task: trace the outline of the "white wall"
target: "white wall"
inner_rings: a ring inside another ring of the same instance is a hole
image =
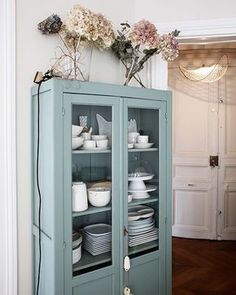
[[[30,152],[31,148],[30,135],[30,89],[34,75],[37,70],[46,71],[49,67],[50,60],[54,55],[54,50],[57,44],[57,40],[50,36],[49,37],[41,35],[37,28],[37,24],[52,13],[57,13],[62,16],[71,8],[73,4],[79,3],[87,7],[96,12],[101,12],[104,14],[117,25],[122,21],[127,20],[132,20],[133,16],[133,1],[129,1],[121,0],[117,2],[107,0],[103,1],[89,0],[88,1],[64,0],[37,1],[19,0],[17,11],[17,123],[18,175],[18,221],[19,253],[19,295],[31,295],[31,200],[30,181],[31,177],[30,172]],[[119,64],[112,54],[102,54],[96,51],[93,62],[96,66],[93,71],[92,79],[98,81],[117,83],[121,83],[122,79],[119,70]]]
[[[236,1],[234,0],[225,0],[224,2],[220,1],[212,0],[197,0],[199,1],[185,0],[174,1],[172,0],[158,0],[160,1],[152,0],[146,1],[147,5],[143,5],[144,1],[136,0],[135,11],[136,19],[145,18],[149,19],[157,24],[161,22],[170,22],[192,20],[201,20],[213,18],[222,18],[235,17]]]

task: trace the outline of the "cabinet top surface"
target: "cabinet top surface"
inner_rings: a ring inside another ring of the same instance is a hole
[[[147,98],[157,100],[171,100],[171,91],[146,88],[134,87],[119,85],[105,83],[91,82],[84,82],[73,80],[66,80],[54,78],[42,84],[41,86],[40,93],[52,90],[57,93],[78,94],[91,94],[113,96],[121,97],[140,98]],[[32,86],[32,95],[37,95],[38,86]]]

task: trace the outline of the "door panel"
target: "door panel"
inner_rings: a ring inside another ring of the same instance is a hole
[[[236,162],[236,135],[235,131],[236,121],[236,94],[235,96],[236,70],[234,67],[230,67],[227,71],[226,75],[220,80],[219,86],[221,90],[220,96],[221,100],[219,107],[219,147],[220,161],[219,178],[218,201],[218,220],[217,224],[218,228],[218,239],[235,240],[236,238]]]
[[[166,282],[166,273],[159,274],[159,267],[165,267],[166,259],[165,237],[166,233],[165,220],[167,212],[165,212],[166,200],[166,166],[167,161],[166,154],[167,139],[166,134],[167,125],[165,115],[167,106],[165,102],[151,101],[146,100],[126,99],[124,106],[124,145],[125,165],[124,182],[125,186],[124,193],[124,202],[125,206],[124,217],[124,225],[128,232],[124,238],[125,245],[124,254],[129,256],[131,269],[127,272],[123,271],[124,281],[124,285],[131,289],[132,294],[138,295],[148,294],[152,295],[161,294],[166,294],[165,283],[160,285],[161,282]],[[134,144],[134,148],[128,149],[127,145],[128,133],[128,127],[126,122],[131,119],[136,121],[137,127],[137,131],[141,134],[149,136],[149,143],[154,143],[151,148],[139,147],[137,143]],[[138,206],[144,206],[145,210],[153,210],[151,217],[145,218],[135,221],[131,219],[133,210]],[[133,195],[133,200],[128,204],[127,197],[128,192]],[[138,181],[142,174],[148,175],[148,179]],[[146,190],[150,186],[154,187],[153,191]],[[129,179],[133,175],[137,179]],[[159,252],[161,259],[157,259]],[[139,222],[143,224],[135,224]]]
[[[160,286],[159,282],[157,278],[159,278],[159,261],[160,260],[156,259],[155,260],[149,261],[142,264],[139,264],[134,267],[131,268],[129,272],[129,280],[130,284],[129,285],[131,289],[133,294],[138,295],[150,294],[151,295],[161,295],[160,290]]]
[[[119,175],[120,171],[120,160],[113,155],[119,154],[120,122],[120,98],[99,96],[68,94],[64,94],[64,147],[64,210],[65,226],[64,230],[65,244],[65,285],[66,294],[70,295],[72,290],[71,286],[76,286],[73,290],[73,294],[93,294],[97,293],[119,295],[119,268],[120,264],[119,253],[120,233],[119,214],[119,210],[113,210],[120,207]],[[100,134],[107,137],[108,147],[104,148],[99,147],[97,140],[94,148],[87,148],[84,144],[74,149],[72,147],[73,137],[71,140],[72,125],[84,126],[83,132],[87,133],[90,128],[92,128],[92,136]],[[99,199],[99,195],[95,195],[92,200],[90,192],[97,193],[94,187],[99,187],[100,191],[110,192],[110,201],[102,206],[95,203]],[[98,119],[97,114],[103,117],[105,127],[101,125]],[[103,127],[103,133],[100,132]]]
[[[209,138],[208,130],[209,130],[208,114],[208,110],[207,103],[203,101],[193,98],[191,98],[185,94],[184,94],[175,90],[174,99],[174,147],[173,145],[175,157],[183,155],[185,156],[189,155],[190,157],[195,156],[202,156],[200,157],[208,156]]]
[[[173,148],[174,155],[173,160],[173,235],[176,236],[192,238],[209,238],[211,239],[216,237],[216,225],[214,221],[216,212],[216,200],[215,196],[217,192],[217,168],[209,167],[209,155],[217,152],[217,146],[212,144],[213,138],[217,138],[217,133],[213,123],[217,121],[217,105],[216,105],[205,100],[201,100],[175,89],[173,95],[173,112],[174,117],[173,124],[174,137]]]

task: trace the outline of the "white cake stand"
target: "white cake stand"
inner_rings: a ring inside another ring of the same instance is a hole
[[[152,179],[154,176],[154,174],[152,174],[140,172],[141,173],[132,173],[128,175],[128,179],[130,182],[128,189],[128,192],[132,193],[133,197],[133,199],[145,199],[150,197],[150,194],[147,192],[151,192],[156,190],[157,188],[157,186],[153,185],[145,185],[144,181]]]

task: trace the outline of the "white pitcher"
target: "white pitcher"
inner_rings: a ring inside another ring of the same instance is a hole
[[[72,210],[73,212],[77,212],[84,211],[88,209],[88,204],[87,191],[86,184],[83,182],[73,182],[72,187]]]

